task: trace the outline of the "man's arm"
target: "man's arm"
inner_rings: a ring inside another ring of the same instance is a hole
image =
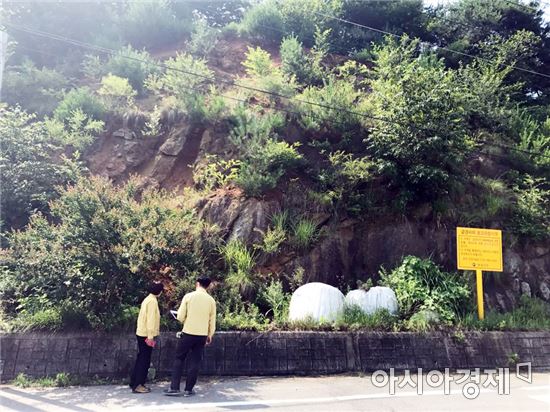
[[[207,342],[209,345],[215,332],[216,324],[216,306],[215,302],[212,302],[212,305],[209,318],[208,335],[207,340]]]
[[[182,302],[178,310],[177,315],[177,320],[183,323],[185,322],[187,315],[187,305],[188,301],[187,299],[187,295],[185,295],[182,300]]]
[[[156,320],[157,312],[155,309],[155,302],[149,301],[146,306],[146,320],[147,338],[153,341],[156,330],[156,325],[157,321]]]

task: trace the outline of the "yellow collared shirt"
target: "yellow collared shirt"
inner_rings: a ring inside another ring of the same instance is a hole
[[[137,326],[136,335],[150,339],[153,339],[154,337],[159,335],[160,327],[160,313],[157,298],[154,294],[149,294],[142,302],[137,322]]]
[[[215,331],[216,323],[216,304],[214,299],[202,287],[197,290],[189,293],[185,295],[179,308],[177,315],[177,319],[184,324],[183,331],[188,334],[202,336],[208,336],[212,337]]]

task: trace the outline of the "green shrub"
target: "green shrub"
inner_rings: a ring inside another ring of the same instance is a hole
[[[281,40],[284,27],[283,24],[283,17],[276,1],[268,0],[256,4],[247,10],[239,26],[240,32],[250,37],[259,39],[268,43],[278,44]]]
[[[271,281],[268,285],[263,287],[260,292],[261,299],[266,303],[269,308],[268,315],[270,312],[274,323],[279,324],[283,324],[287,321],[289,308],[290,304],[291,294],[284,292],[282,281]]]
[[[220,330],[243,330],[262,331],[267,329],[269,321],[260,312],[256,305],[249,303],[239,303],[225,311],[221,312],[218,317],[217,324]]]
[[[445,324],[455,322],[458,314],[464,313],[469,307],[469,301],[471,293],[464,275],[444,272],[429,259],[423,259],[413,256],[406,256],[401,264],[390,272],[383,269],[380,273],[382,284],[393,289],[396,294],[401,315],[405,318],[409,318],[416,312],[427,310],[435,312]]]
[[[177,18],[175,7],[178,3],[165,0],[155,0],[146,2],[128,2],[125,9],[121,14],[119,25],[123,38],[135,47],[155,47],[177,42],[181,38],[190,34],[192,26],[191,11],[190,7],[178,8]]]
[[[35,117],[26,113],[19,108],[0,108],[0,173],[2,177],[2,195],[0,199],[1,220],[3,232],[12,227],[21,227],[27,223],[28,216],[34,211],[46,212],[48,208],[48,202],[59,196],[55,187],[76,181],[79,174],[80,167],[77,161],[62,156],[63,147],[58,140],[52,138],[43,122],[36,121]]]
[[[268,52],[259,47],[254,48],[248,47],[246,58],[241,64],[246,68],[247,77],[239,80],[239,84],[248,87],[287,97],[292,97],[295,93],[296,87],[295,76],[288,76],[283,73],[282,69],[274,64]],[[251,98],[252,96],[256,99],[267,104],[278,102],[280,97],[252,90],[244,89],[239,89],[240,98]]]
[[[75,313],[85,313],[90,324],[99,330],[115,323],[127,306],[137,306],[144,295],[145,284],[158,277],[160,269],[168,268],[175,279],[207,272],[204,266],[204,258],[214,251],[217,243],[216,233],[212,227],[197,219],[192,209],[181,206],[182,202],[169,193],[139,190],[140,182],[134,177],[123,186],[115,187],[105,178],[94,177],[80,180],[74,186],[61,190],[60,198],[51,203],[52,223],[39,215],[34,216],[24,231],[14,232],[8,236],[8,248],[3,259],[4,270],[0,293],[6,315],[14,317],[17,313],[17,307],[24,303],[28,308],[56,306],[61,302],[73,305],[73,319],[79,318]],[[169,307],[175,303],[166,299],[160,303]]]
[[[334,76],[329,76],[327,82],[321,87],[308,86],[300,94],[296,95],[293,104],[297,109],[300,114],[300,119],[304,127],[317,131],[324,127],[343,132],[356,131],[361,129],[361,121],[364,120],[360,115],[354,113],[361,113],[361,109],[362,105],[361,101],[362,95],[361,91],[356,89],[351,81],[347,79],[338,79]]]
[[[319,235],[318,230],[317,224],[313,221],[309,219],[301,217],[293,226],[292,239],[292,243],[299,249],[305,249],[310,247],[317,239]]]
[[[219,30],[211,27],[209,27],[207,20],[203,18],[199,18],[194,21],[190,42],[187,45],[187,49],[190,54],[200,57],[207,57],[215,47],[217,43],[219,35]]]
[[[279,251],[281,246],[285,241],[287,236],[285,231],[283,229],[276,227],[275,228],[269,227],[263,236],[262,243],[257,247],[267,254],[275,254]]]
[[[202,120],[204,113],[205,97],[209,90],[209,86],[214,79],[214,73],[208,68],[204,59],[197,59],[188,54],[183,53],[178,53],[175,58],[168,59],[165,63],[167,67],[166,71],[159,75],[151,75],[146,82],[146,87],[158,93],[164,92],[175,97],[181,109],[187,112],[189,116],[196,120]]]
[[[207,191],[220,187],[224,187],[234,180],[238,176],[238,172],[240,165],[240,161],[235,159],[224,160],[215,155],[206,155],[204,163],[196,165],[193,176],[193,180],[198,187]]]
[[[16,330],[25,331],[57,331],[62,329],[63,324],[60,312],[59,310],[52,308],[45,309],[32,313],[24,312],[19,316],[14,326]]]
[[[55,110],[54,115],[55,119],[62,122],[67,122],[75,111],[79,109],[91,119],[100,120],[102,119],[105,113],[105,108],[103,104],[96,95],[91,92],[89,88],[85,87],[80,87],[82,88],[73,89],[66,93],[63,99]]]
[[[130,84],[139,94],[143,94],[145,81],[151,74],[159,73],[160,69],[147,51],[144,50],[140,51],[135,49],[130,46],[121,49],[106,62],[104,69],[100,74],[111,74],[119,77],[128,79]]]
[[[246,245],[241,241],[237,239],[232,239],[220,248],[220,253],[224,259],[229,271],[225,281],[231,288],[239,290],[245,294],[251,290],[254,286],[254,276],[253,269],[256,263],[255,260],[254,252],[248,249]]]
[[[502,313],[491,310],[486,313],[483,321],[478,319],[477,313],[468,313],[460,319],[460,326],[467,329],[480,330],[550,330],[550,305],[538,298],[532,298],[526,295],[522,295],[520,299],[519,305],[510,312]]]
[[[380,159],[379,167],[381,172],[391,178],[395,185],[414,195],[434,198],[447,190],[449,180],[463,171],[462,162],[468,150],[466,138],[466,110],[463,103],[464,91],[454,72],[446,69],[443,62],[429,55],[417,54],[418,41],[411,41],[407,38],[402,38],[400,43],[390,38],[385,46],[376,46],[373,51],[377,66],[374,78],[370,83],[373,92],[369,96],[366,107],[375,117],[387,119],[389,121],[371,121],[373,127],[367,141],[375,156]]]
[[[316,30],[324,30],[332,28],[335,34],[340,30],[337,29],[340,25],[333,20],[319,15],[318,13],[337,17],[341,15],[342,5],[342,0],[285,0],[279,3],[279,8],[282,15],[284,29],[284,33],[288,35],[293,34],[307,46],[312,46]]]
[[[91,119],[79,108],[70,113],[69,117],[63,122],[59,120],[46,118],[44,122],[45,129],[52,140],[66,145],[70,145],[78,150],[86,149],[94,140],[98,134],[102,132],[104,125],[103,121]]]
[[[18,105],[30,113],[35,113],[41,117],[52,113],[62,98],[63,89],[69,86],[68,80],[61,74],[54,70],[46,68],[38,69],[31,60],[25,60],[18,66],[7,67],[4,73],[2,88],[2,100],[7,103],[14,106]]]
[[[397,321],[397,317],[393,316],[385,309],[379,310],[372,314],[366,314],[358,305],[352,305],[350,306],[345,306],[343,316],[336,321],[336,325],[341,328],[350,330],[363,329],[386,331],[392,331]]]
[[[257,146],[248,148],[236,178],[235,183],[242,188],[247,196],[258,196],[268,190],[275,188],[279,180],[284,174],[288,170],[298,167],[302,162],[303,158],[296,150],[297,144],[291,145],[285,142],[278,142],[272,139],[268,139],[265,143],[265,147]]]
[[[137,93],[128,82],[128,79],[109,74],[101,79],[101,86],[97,93],[100,95],[107,110],[114,112],[123,113],[134,105],[134,99]]]
[[[288,76],[295,75],[298,81],[301,82],[307,81],[309,77],[308,71],[308,62],[302,45],[295,36],[284,37],[281,43],[280,50],[281,63],[283,72]]]
[[[536,239],[547,239],[550,235],[550,190],[545,188],[545,180],[542,178],[534,178],[527,175],[520,183],[514,187],[517,198],[514,213],[512,219],[512,228],[515,233]]]
[[[247,196],[259,196],[264,192],[275,187],[286,171],[300,166],[303,162],[303,156],[297,151],[298,143],[291,145],[285,142],[277,141],[275,130],[279,129],[284,123],[284,118],[279,114],[267,113],[260,115],[238,106],[235,112],[236,125],[231,132],[230,139],[234,146],[240,153],[241,165],[234,182],[243,189]]]
[[[417,332],[426,332],[435,328],[441,323],[440,319],[438,314],[432,310],[427,309],[423,309],[418,312],[413,314],[405,323],[407,329]]]

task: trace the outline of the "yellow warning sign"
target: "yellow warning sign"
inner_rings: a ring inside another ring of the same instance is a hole
[[[478,270],[503,272],[502,242],[502,234],[501,230],[457,227],[457,263],[458,269],[465,270]]]

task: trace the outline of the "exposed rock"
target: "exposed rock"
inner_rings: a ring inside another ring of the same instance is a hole
[[[550,289],[546,283],[545,282],[541,282],[539,289],[543,298],[544,299],[548,301],[549,299],[550,301]]]
[[[271,216],[279,210],[279,204],[274,201],[262,201],[254,198],[250,198],[245,201],[237,219],[235,220],[228,240],[238,239],[243,241],[248,244],[259,243],[263,238],[263,234],[267,229]]]
[[[165,142],[160,148],[159,151],[162,154],[169,156],[178,156],[184,147],[186,143],[189,132],[189,126],[186,127],[173,129],[169,135],[168,139]]]
[[[113,137],[121,138],[127,140],[132,140],[136,138],[136,137],[135,133],[131,130],[127,128],[122,128],[113,132]]]
[[[531,290],[530,285],[526,282],[521,282],[521,290],[522,294],[526,295],[530,297],[531,297]]]
[[[206,220],[211,223],[215,223],[222,231],[222,233],[228,234],[235,221],[241,212],[244,199],[239,196],[235,197],[235,196],[226,195],[222,194],[211,197],[202,208],[200,206],[198,217]]]

